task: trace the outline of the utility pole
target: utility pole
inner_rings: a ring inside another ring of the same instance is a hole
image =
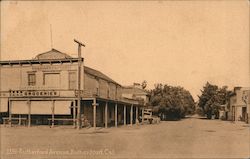
[[[82,64],[81,49],[82,45],[84,47],[86,46],[82,43],[74,39],[74,43],[75,41],[78,45],[78,89],[77,93],[78,91],[77,99],[78,97],[77,108],[78,108],[77,115],[77,128],[80,129],[81,127],[81,68]]]

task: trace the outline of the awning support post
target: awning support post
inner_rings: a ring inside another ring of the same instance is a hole
[[[136,118],[135,121],[136,119],[136,124],[138,124],[138,106],[136,106]]]
[[[105,107],[105,128],[109,127],[108,126],[108,102],[106,102]]]
[[[115,127],[117,127],[117,121],[118,123],[117,118],[117,108],[118,110],[117,106],[117,102],[115,105]]]
[[[55,101],[53,99],[52,104],[52,129],[54,126],[54,115],[55,105]]]
[[[11,128],[12,124],[12,102],[13,101],[9,100],[9,125]]]
[[[96,105],[97,107],[96,99],[94,99],[93,102],[92,106],[93,104],[93,126],[95,130],[96,127]]]
[[[130,110],[130,124],[132,127],[133,121],[133,105],[132,103]]]
[[[31,101],[29,100],[27,101],[28,109],[28,127],[32,126],[31,125]]]
[[[126,125],[126,105],[124,105],[124,125]]]

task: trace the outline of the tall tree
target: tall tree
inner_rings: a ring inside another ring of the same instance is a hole
[[[198,106],[202,109],[203,113],[207,116],[208,120],[212,118],[212,115],[215,115],[217,119],[219,115],[219,113],[220,105],[224,105],[229,97],[229,95],[230,91],[227,90],[227,86],[224,86],[220,88],[216,85],[211,84],[208,82],[207,82],[201,91],[202,92],[201,96],[198,96],[199,98]]]
[[[190,93],[190,92],[179,86],[175,87],[167,85],[157,84],[155,84],[155,88],[151,91],[151,99],[150,101],[152,106],[156,106],[159,107],[158,112],[160,114],[165,116],[169,119],[179,119],[185,117],[185,115],[193,113],[195,109],[195,104],[193,98]]]

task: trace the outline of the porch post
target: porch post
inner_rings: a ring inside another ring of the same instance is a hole
[[[117,127],[117,102],[115,105],[115,127]]]
[[[73,127],[76,128],[76,101],[73,101]]]
[[[18,125],[21,125],[21,114],[19,114],[19,120]]]
[[[9,125],[11,128],[12,124],[12,111],[11,113],[12,109],[12,102],[13,101],[9,100]]]
[[[124,125],[126,125],[126,105],[124,105]]]
[[[132,127],[133,121],[133,105],[132,103],[130,110],[130,124]]]
[[[96,99],[94,99],[93,102],[92,106],[93,104],[93,126],[95,130],[96,127],[96,107],[97,103],[96,105]]]
[[[54,126],[54,115],[55,105],[55,101],[53,99],[52,104],[52,129]]]
[[[106,102],[105,107],[105,128],[109,127],[108,126],[108,102]]]
[[[247,110],[248,114],[247,112],[247,119],[248,117],[247,123],[250,124],[250,106],[247,101]],[[250,98],[250,97],[249,96],[249,98]]]
[[[136,106],[136,124],[138,124],[138,106]]]
[[[142,124],[144,124],[144,106],[142,109]]]
[[[238,116],[237,110],[237,106],[235,106],[235,122],[238,121],[237,114]]]
[[[28,109],[28,127],[32,126],[31,125],[31,101],[29,100],[27,101]]]

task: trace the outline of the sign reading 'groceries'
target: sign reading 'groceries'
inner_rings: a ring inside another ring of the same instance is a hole
[[[48,91],[44,90],[42,91],[26,90],[11,90],[10,92],[10,96],[15,97],[52,97],[59,96],[59,92],[57,91],[50,90]]]

